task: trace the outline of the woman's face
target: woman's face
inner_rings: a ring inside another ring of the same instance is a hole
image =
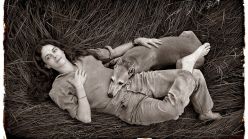
[[[41,57],[47,68],[52,68],[56,70],[57,69],[61,67],[66,63],[67,59],[64,53],[64,51],[63,51],[57,47],[49,44],[48,45],[44,45],[41,50]]]

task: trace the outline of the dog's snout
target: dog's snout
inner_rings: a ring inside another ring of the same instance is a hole
[[[113,98],[113,94],[112,93],[108,93],[108,97]]]

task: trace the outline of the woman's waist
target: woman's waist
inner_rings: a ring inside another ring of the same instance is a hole
[[[110,99],[107,95],[108,88],[108,85],[104,84],[97,84],[99,85],[85,86],[85,88],[86,94],[91,107],[94,108],[103,108],[108,104],[111,99],[111,97]]]
[[[138,93],[131,91],[128,90],[127,87],[125,87],[121,89],[114,98],[111,98],[111,99],[104,109],[98,109],[98,111],[106,113],[115,115],[120,118],[123,117],[129,117],[131,113],[132,114],[134,110],[141,100],[142,100],[146,97],[147,97],[146,95]]]

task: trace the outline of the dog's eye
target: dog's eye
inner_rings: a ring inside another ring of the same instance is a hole
[[[117,68],[119,66],[116,64],[115,63],[114,68]]]
[[[121,82],[118,82],[119,85],[123,85],[125,83]]]

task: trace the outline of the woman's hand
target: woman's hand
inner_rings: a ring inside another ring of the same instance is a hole
[[[68,82],[74,86],[75,88],[79,88],[83,87],[84,84],[87,78],[86,72],[85,71],[81,69],[77,69],[75,72],[74,77],[72,80],[68,80]]]
[[[85,91],[84,86],[83,86],[86,80],[87,76],[84,70],[80,69],[78,69],[75,71],[74,78],[72,80],[68,80],[69,83],[73,85],[76,89],[77,96],[78,98],[77,103],[78,101],[78,106],[77,110],[76,117],[79,121],[81,121],[85,123],[90,123],[91,121],[91,111],[87,96]]]
[[[142,45],[148,48],[150,48],[154,47],[158,48],[160,44],[161,46],[162,42],[160,39],[150,38],[137,38],[133,41],[135,45],[136,44]]]

